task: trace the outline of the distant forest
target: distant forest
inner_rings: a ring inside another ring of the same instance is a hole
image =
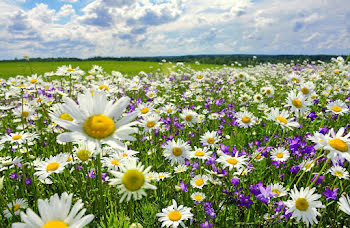
[[[248,55],[239,54],[235,55],[198,55],[176,56],[168,56],[146,57],[94,57],[85,59],[75,58],[30,58],[30,61],[40,62],[75,61],[141,61],[145,61],[160,62],[165,59],[168,62],[177,62],[194,63],[197,61],[202,64],[217,64],[222,65],[224,64],[229,65],[238,63],[242,66],[253,65],[270,62],[271,63],[289,63],[293,60],[295,62],[301,62],[306,61],[310,62],[315,61],[319,60],[325,62],[329,62],[332,58],[336,58],[336,55]],[[27,59],[23,59],[3,60],[0,62],[10,62],[27,61]],[[342,56],[345,60],[347,56],[343,55]]]

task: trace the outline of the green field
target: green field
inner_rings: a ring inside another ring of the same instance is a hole
[[[176,64],[164,63],[152,62],[130,61],[83,61],[61,62],[63,61],[55,62],[34,62],[28,61],[26,62],[0,62],[0,78],[5,78],[14,77],[18,75],[28,76],[35,73],[39,75],[43,74],[46,72],[55,72],[58,67],[64,65],[72,65],[73,68],[78,67],[86,72],[91,69],[93,65],[97,65],[102,66],[106,73],[111,73],[111,71],[118,71],[124,74],[133,75],[137,74],[141,71],[148,73],[157,71],[159,72],[168,73],[170,69],[176,70],[176,68],[171,68]],[[194,64],[187,64],[186,62],[185,66],[190,66],[195,70],[201,70],[207,68],[211,68],[222,67],[221,65],[209,64],[196,65]]]

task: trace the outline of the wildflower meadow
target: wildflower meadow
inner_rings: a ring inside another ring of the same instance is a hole
[[[107,72],[101,66],[93,65],[85,71],[67,64],[59,67],[53,72],[0,79],[0,202],[0,227],[39,227],[43,228],[118,227],[122,228],[161,227],[344,227],[350,226],[350,186],[349,181],[350,155],[350,66],[346,59],[339,57],[327,62],[295,62],[275,64],[267,63],[244,67],[229,67],[194,69],[182,63],[167,63],[168,71],[141,72],[129,75],[117,71]]]

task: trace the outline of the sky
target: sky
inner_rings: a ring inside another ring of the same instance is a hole
[[[350,5],[349,0],[0,0],[0,59],[24,58],[22,56],[37,57],[72,57],[85,58],[97,56],[109,56],[113,57],[128,56],[163,56],[209,54],[322,54],[343,55],[350,54]]]

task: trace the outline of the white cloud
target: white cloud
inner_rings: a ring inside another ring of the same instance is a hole
[[[65,17],[75,15],[75,11],[72,5],[68,4],[66,4],[62,6],[59,11],[56,15],[58,17]]]

